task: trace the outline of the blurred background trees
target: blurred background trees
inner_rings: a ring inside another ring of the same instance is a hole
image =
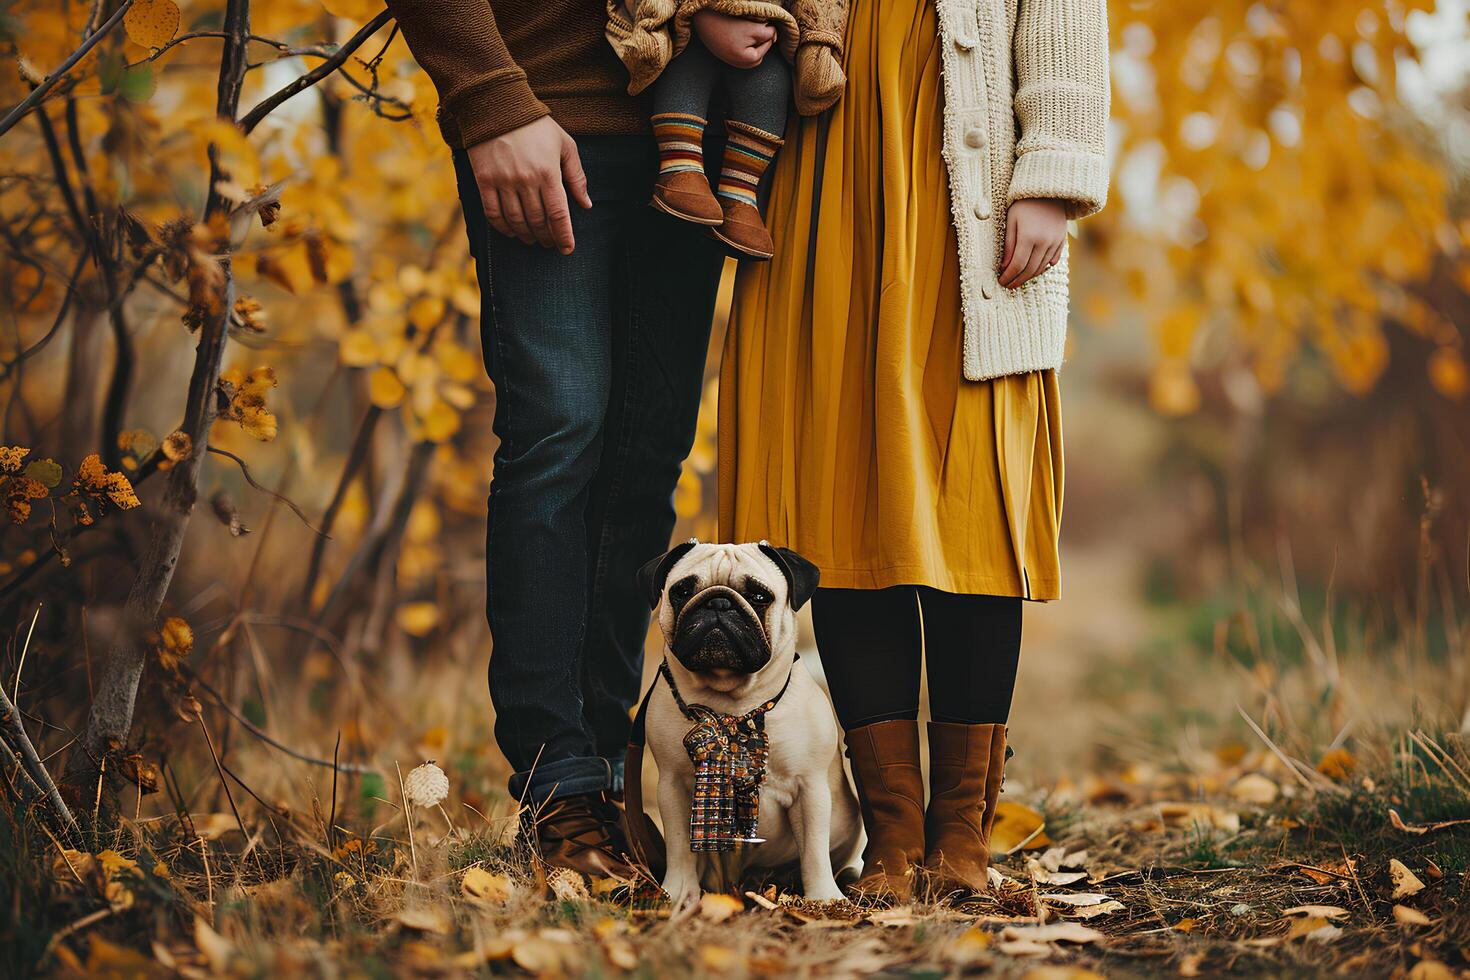
[[[442,753],[456,721],[484,716],[483,512],[491,471],[493,393],[480,364],[476,292],[448,156],[434,125],[435,94],[380,5],[366,0],[130,0],[15,0],[0,6],[0,105],[32,109],[0,123],[0,447],[0,480],[10,520],[0,532],[0,617],[7,643],[0,671],[45,754],[73,745],[120,655],[142,664],[138,725],[89,745],[143,790],[188,795],[169,761],[185,749],[165,733],[209,721],[223,747],[256,736],[288,739],[303,755],[366,759],[390,731]],[[1069,452],[1067,547],[1083,591],[1104,562],[1133,602],[1191,609],[1206,647],[1235,597],[1269,567],[1329,616],[1340,602],[1381,631],[1420,629],[1440,653],[1465,592],[1470,535],[1470,213],[1465,182],[1470,134],[1469,33],[1463,4],[1425,0],[1119,0],[1113,4],[1115,188],[1111,208],[1078,228],[1073,352],[1065,374]],[[694,533],[712,536],[713,386],[676,503]],[[399,693],[431,667],[454,680],[427,721]],[[120,473],[142,505],[128,510],[106,491]],[[1046,615],[1090,616],[1086,590]],[[47,78],[91,37],[96,43],[54,83]]]

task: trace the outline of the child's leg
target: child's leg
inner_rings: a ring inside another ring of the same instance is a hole
[[[708,108],[714,87],[721,79],[720,64],[695,36],[684,50],[667,65],[653,87],[653,113],[651,120],[660,155],[660,168],[651,203],[657,208],[677,218],[708,226],[719,224],[724,217],[705,174],[702,143],[707,120]]]
[[[652,123],[660,151],[660,174],[684,171],[704,171],[702,143],[709,105],[715,84],[720,80],[720,64],[694,35],[683,51],[670,61],[652,87]]]
[[[757,189],[764,174],[783,142],[791,85],[790,68],[775,50],[767,53],[760,66],[750,69],[724,68],[724,77],[730,103],[730,112],[726,121],[727,141],[716,189],[724,219],[713,233],[738,253],[751,258],[766,259],[773,254],[774,245],[757,206]]]
[[[755,205],[757,187],[767,168],[782,144],[791,94],[791,68],[776,50],[771,50],[757,68],[739,69],[724,65],[724,77],[730,105],[727,127],[728,141],[716,191],[719,196]]]

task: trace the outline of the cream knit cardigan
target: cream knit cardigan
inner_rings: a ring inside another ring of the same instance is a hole
[[[1004,248],[1006,207],[1016,199],[1057,198],[1066,201],[1069,218],[1082,218],[1104,206],[1108,187],[1106,136],[1110,97],[1106,0],[936,0],[942,43],[942,69],[945,106],[943,153],[949,175],[952,215],[958,238],[964,323],[963,361],[965,378],[979,380],[1062,366],[1068,313],[1067,248],[1058,264],[1015,291],[997,283],[997,265]]]

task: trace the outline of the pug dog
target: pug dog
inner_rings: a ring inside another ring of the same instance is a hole
[[[696,768],[683,741],[693,726],[664,678],[655,684],[647,709],[647,742],[659,767],[658,800],[666,840],[667,862],[662,887],[678,910],[698,903],[704,885],[715,887],[721,873],[738,875],[751,868],[777,869],[799,861],[803,892],[809,900],[842,899],[834,871],[853,867],[864,843],[860,809],[841,762],[840,733],[829,698],[804,667],[796,663],[797,611],[812,595],[818,583],[818,568],[794,552],[766,544],[707,544],[690,541],[645,566],[639,576],[666,640],[668,672],[686,705],[699,705],[736,718],[776,699],[764,717],[769,752],[759,794],[757,830],[751,842],[725,853],[693,852],[690,846]]]

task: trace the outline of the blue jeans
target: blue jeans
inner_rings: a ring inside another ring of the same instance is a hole
[[[649,137],[611,136],[577,140],[594,208],[572,207],[576,250],[569,256],[502,236],[487,225],[467,157],[455,153],[459,190],[482,294],[481,337],[496,396],[494,428],[499,440],[488,507],[487,612],[494,645],[488,673],[497,741],[514,769],[510,793],[534,801],[594,791],[621,791],[621,760],[639,691],[649,610],[634,581],[637,568],[667,548],[676,519],[671,496],[694,437],[710,329],[723,255],[715,241],[647,206],[658,164],[655,144]]]

